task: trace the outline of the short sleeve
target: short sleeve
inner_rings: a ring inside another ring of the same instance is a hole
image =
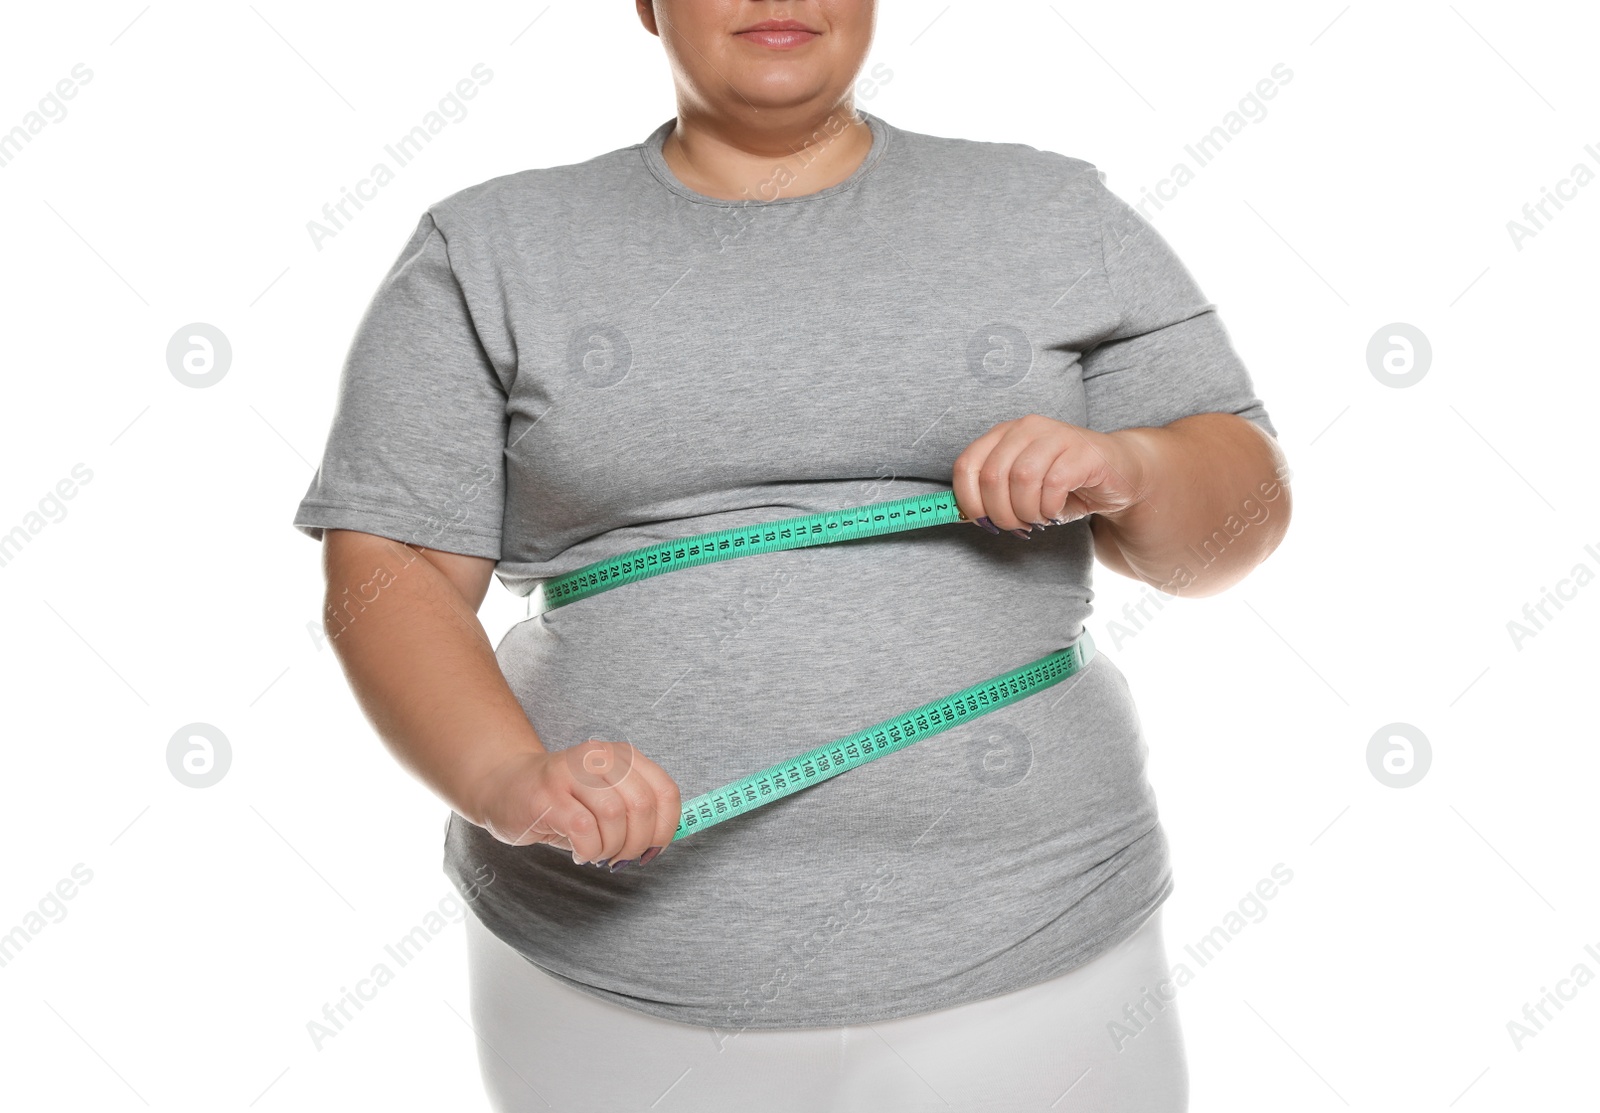
[[[1277,433],[1217,313],[1171,247],[1143,217],[1098,180],[1091,186],[1101,221],[1103,263],[1107,284],[1119,307],[1119,323],[1081,358],[1089,427],[1103,433],[1131,427],[1155,427],[1201,412],[1231,412],[1254,422],[1276,438]]]
[[[293,525],[318,541],[326,528],[358,530],[429,548],[500,560],[505,483],[506,393],[476,331],[465,295],[451,264],[446,239],[430,215],[424,214],[407,244],[383,280],[360,321],[343,364],[332,423],[321,462],[297,510]]]

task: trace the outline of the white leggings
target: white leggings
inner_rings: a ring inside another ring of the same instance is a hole
[[[878,1023],[822,1028],[720,1030],[661,1019],[588,995],[545,973],[489,931],[474,913],[466,917],[472,1015],[484,1085],[496,1113],[627,1113],[634,1110],[656,1113],[789,1113],[1053,1113],[1182,1113],[1187,1109],[1188,1074],[1174,1001],[1153,1009],[1144,989],[1154,990],[1168,972],[1158,909],[1133,936],[1075,970],[1030,987],[977,1002]]]

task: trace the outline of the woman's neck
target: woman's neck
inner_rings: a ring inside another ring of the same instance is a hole
[[[661,155],[676,176],[689,188],[712,197],[733,200],[770,200],[818,192],[847,179],[861,164],[872,145],[871,128],[847,102],[821,117],[797,118],[778,123],[769,115],[757,126],[747,126],[744,122],[700,116],[681,107],[676,122],[663,143]]]

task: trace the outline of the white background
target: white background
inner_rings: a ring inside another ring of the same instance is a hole
[[[1506,226],[1581,163],[1600,173],[1600,105],[1592,74],[1600,17],[1580,3],[1090,4],[885,2],[871,58],[893,72],[863,106],[912,131],[1031,144],[1096,162],[1120,196],[1135,202],[1280,62],[1293,79],[1154,219],[1218,306],[1277,424],[1294,474],[1294,527],[1272,560],[1221,597],[1168,603],[1130,639],[1109,626],[1140,586],[1101,570],[1093,633],[1131,679],[1178,879],[1165,919],[1175,961],[1280,862],[1294,878],[1180,996],[1196,1109],[1517,1109],[1592,1095],[1600,984],[1587,985],[1518,1050],[1506,1025],[1580,963],[1600,975],[1593,687],[1600,586],[1587,585],[1519,645],[1506,625],[1581,564],[1600,573],[1600,523],[1582,445],[1597,397],[1592,326],[1600,182],[1587,185],[1518,249]],[[3,271],[5,407],[0,533],[20,524],[78,463],[93,477],[0,571],[9,753],[0,787],[0,934],[19,925],[79,862],[93,875],[0,971],[0,1103],[21,1108],[196,1109],[482,1108],[457,922],[318,1051],[305,1026],[452,891],[439,868],[445,807],[390,760],[353,703],[334,656],[313,637],[322,604],[318,547],[289,525],[326,436],[340,361],[361,312],[426,205],[485,177],[583,159],[637,141],[675,112],[664,54],[624,1],[454,5],[256,3],[9,5],[0,28],[0,130],[16,125],[80,61],[94,76],[0,173],[7,222]],[[494,76],[456,121],[320,251],[305,226],[480,61]],[[180,384],[165,364],[168,339],[190,322],[215,324],[233,344],[229,373],[206,390]],[[1368,339],[1393,321],[1416,325],[1432,342],[1428,374],[1406,389],[1383,384],[1367,366]],[[213,788],[186,788],[167,770],[168,739],[194,721],[225,733],[233,765]],[[1368,769],[1368,740],[1391,722],[1411,723],[1431,742],[1432,764],[1414,787],[1388,787]],[[494,641],[524,607],[496,584],[482,613]]]

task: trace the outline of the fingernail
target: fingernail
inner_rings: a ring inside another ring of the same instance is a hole
[[[1031,539],[1031,530],[1019,529],[1010,530],[1009,532],[1024,539]]]
[[[607,866],[609,859],[602,859],[589,863],[598,867],[603,867]]]
[[[1062,518],[1052,518],[1051,522],[1056,525],[1068,524],[1072,519]]]
[[[997,528],[986,515],[975,519],[977,524],[992,534],[997,534],[1001,531]]]
[[[1041,529],[1046,528],[1049,523],[1045,522],[1035,522],[1031,524],[1036,527]]]
[[[639,859],[639,864],[646,864],[655,858],[664,848],[663,846],[652,846],[643,853]]]
[[[637,859],[618,861],[609,867],[609,872],[615,872],[627,866],[635,863]]]

